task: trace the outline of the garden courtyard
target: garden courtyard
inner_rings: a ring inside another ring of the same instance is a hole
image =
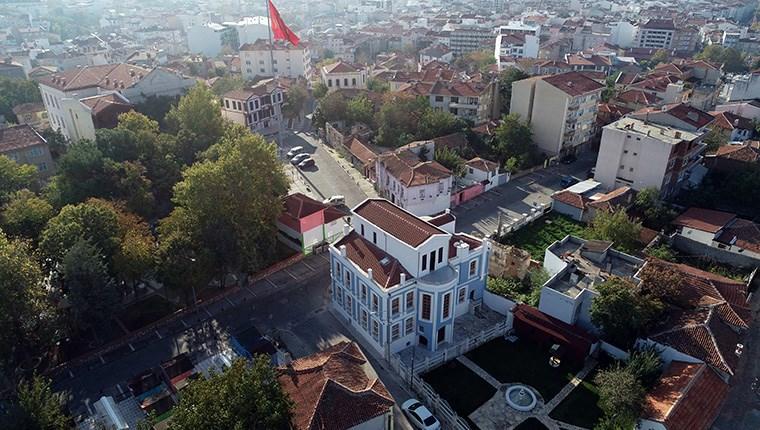
[[[518,429],[592,429],[601,416],[601,411],[597,405],[598,397],[596,388],[592,381],[595,371],[596,361],[590,360],[583,364],[575,364],[562,359],[555,368],[549,362],[551,354],[548,346],[541,346],[528,340],[497,338],[423,375],[423,379],[444,399],[459,416],[467,420],[473,430]],[[517,384],[528,386],[536,397],[536,407],[527,412],[521,412],[509,406],[504,398],[507,390]],[[456,387],[468,387],[464,391]]]

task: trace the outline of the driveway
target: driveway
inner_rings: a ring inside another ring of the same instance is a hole
[[[314,190],[320,197],[324,199],[334,195],[341,195],[345,196],[347,207],[353,207],[367,198],[367,196],[356,183],[325,149],[318,139],[310,134],[302,133],[284,132],[281,140],[282,152],[287,153],[292,147],[303,146],[305,152],[310,154],[315,161],[315,166],[300,170],[308,186]]]
[[[491,190],[453,209],[453,213],[456,217],[456,230],[482,237],[490,236],[498,228],[500,216],[504,223],[525,213],[529,213],[532,208],[545,204],[551,204],[551,194],[563,188],[560,184],[562,177],[566,175],[571,175],[584,180],[589,169],[595,165],[595,154],[588,154],[569,165],[561,165],[539,170],[530,174],[511,180],[506,184]]]

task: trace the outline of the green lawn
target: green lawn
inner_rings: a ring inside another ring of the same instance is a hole
[[[176,309],[174,305],[159,295],[153,295],[145,299],[131,304],[122,310],[119,317],[123,324],[131,331],[137,330],[171,313]]]
[[[530,417],[522,422],[513,429],[516,430],[548,430],[546,426],[540,422],[536,417]]]
[[[446,400],[459,416],[465,418],[492,397],[496,393],[496,389],[457,360],[453,360],[421,376],[442,398]]]
[[[529,252],[534,260],[543,261],[545,249],[554,242],[562,239],[569,234],[582,237],[586,228],[585,224],[575,221],[570,218],[560,214],[553,212],[514,232],[499,239],[499,243],[512,245],[516,246]]]
[[[604,414],[598,406],[599,397],[598,392],[598,388],[593,381],[596,374],[596,369],[589,373],[582,383],[578,386],[556,407],[549,414],[551,418],[573,425],[593,429]]]
[[[536,344],[522,340],[512,343],[501,338],[497,338],[469,352],[466,356],[502,383],[523,383],[536,388],[547,402],[557,394],[574,376],[583,366],[570,364],[564,359],[558,368],[551,368],[548,362],[550,356],[548,347],[541,347]]]

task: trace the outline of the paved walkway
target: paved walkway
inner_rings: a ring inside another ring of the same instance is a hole
[[[583,369],[553,398],[546,404],[544,408],[547,413],[554,409],[562,401],[568,396],[573,389],[577,387],[593,368],[597,365],[597,361],[594,359],[589,359],[586,363]]]
[[[464,365],[474,372],[483,379],[491,385],[498,390],[503,385],[497,379],[492,376],[487,372],[464,355],[460,355],[462,356],[457,357],[457,361]]]

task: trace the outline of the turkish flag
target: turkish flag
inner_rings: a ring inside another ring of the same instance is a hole
[[[296,34],[285,24],[276,8],[271,0],[268,3],[269,10],[270,26],[275,40],[287,40],[295,46],[297,46],[300,40]]]

